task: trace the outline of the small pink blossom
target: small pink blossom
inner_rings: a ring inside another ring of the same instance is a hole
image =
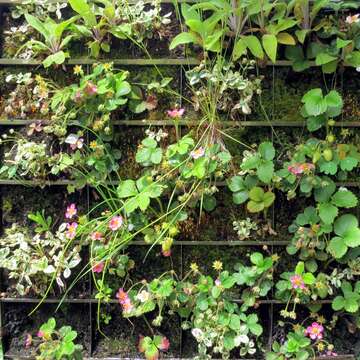
[[[73,150],[80,149],[82,148],[84,144],[84,140],[83,138],[79,138],[74,144],[70,144],[70,148]]]
[[[92,96],[92,95],[96,95],[97,93],[97,86],[90,81],[88,81],[86,85],[84,90],[86,94]]]
[[[312,326],[308,326],[305,331],[305,335],[310,337],[313,340],[321,340],[323,337],[323,333],[324,329],[322,325],[316,322],[314,322],[310,325]]]
[[[159,349],[163,351],[167,351],[168,350],[170,346],[170,342],[167,337],[163,336],[161,342],[159,346]]]
[[[71,223],[68,223],[67,226],[66,237],[70,239],[71,239],[75,238],[76,234],[76,230],[78,226],[79,225],[75,222]]]
[[[115,216],[110,220],[109,224],[109,228],[113,231],[115,231],[119,229],[123,224],[123,220],[122,216]]]
[[[315,169],[315,165],[311,163],[296,163],[288,166],[288,171],[297,176],[303,174],[303,173],[307,173]]]
[[[221,284],[221,283],[220,279],[216,279],[215,281],[215,285],[219,287]]]
[[[74,217],[77,213],[77,209],[75,204],[73,203],[69,205],[66,210],[65,217],[68,219],[70,219]]]
[[[329,350],[326,352],[326,356],[332,356],[336,357],[339,355],[337,353]]]
[[[117,293],[116,296],[116,297],[119,301],[120,304],[123,304],[126,300],[128,297],[127,291],[126,293],[123,288],[120,288]]]
[[[130,313],[134,308],[133,304],[131,302],[130,298],[127,298],[125,302],[122,305],[123,312],[126,314],[126,313]]]
[[[183,115],[185,111],[184,107],[179,109],[175,108],[176,109],[167,110],[167,113],[169,117],[174,118],[181,118]]]
[[[300,275],[296,274],[292,276],[291,275],[290,280],[291,284],[293,289],[299,289],[303,290],[305,289],[305,285],[303,279]]]
[[[32,344],[32,336],[31,334],[27,334],[25,340],[25,348],[29,348]]]
[[[350,24],[357,23],[360,21],[360,14],[356,14],[354,15],[350,15],[346,17],[346,23]]]
[[[128,313],[132,311],[134,307],[133,306],[127,292],[124,291],[123,288],[120,288],[117,293],[116,296],[116,297],[119,301],[119,302],[122,307],[124,313]]]
[[[100,263],[97,263],[93,266],[92,271],[95,273],[100,273],[102,272],[104,268],[104,263],[102,262],[98,262]]]
[[[199,147],[198,149],[191,151],[190,155],[191,155],[192,158],[196,160],[197,159],[203,156],[204,156],[205,153],[205,149],[203,147]]]
[[[78,90],[75,94],[74,101],[78,103],[81,102],[81,101],[83,97],[83,96],[80,90]]]
[[[162,254],[164,257],[168,257],[171,256],[171,250],[170,249],[168,250],[162,250]]]
[[[39,330],[37,333],[37,337],[41,337],[40,338],[44,337],[45,333],[43,331]]]
[[[91,239],[94,241],[99,241],[103,240],[103,234],[101,232],[97,231],[95,233],[94,231],[91,235]]]

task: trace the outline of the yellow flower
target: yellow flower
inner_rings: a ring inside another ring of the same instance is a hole
[[[215,270],[220,271],[222,270],[223,266],[222,262],[218,260],[217,260],[213,262],[213,265],[212,265]]]
[[[97,143],[94,139],[94,141],[91,141],[89,145],[90,148],[92,149],[96,149],[97,145]]]
[[[38,83],[40,83],[44,80],[43,79],[41,75],[37,75],[36,74],[35,79]]]
[[[191,263],[190,268],[194,273],[195,271],[195,273],[199,271],[198,265],[195,263]]]
[[[77,75],[81,75],[83,74],[83,70],[81,65],[76,65],[73,70],[74,74]]]
[[[112,64],[110,63],[104,63],[103,66],[106,72],[107,71],[111,71],[112,69]]]
[[[272,258],[273,262],[275,262],[279,261],[280,258],[278,254],[273,254],[271,258]]]

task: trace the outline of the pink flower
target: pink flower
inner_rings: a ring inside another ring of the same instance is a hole
[[[128,300],[128,296],[127,292],[125,292],[123,288],[120,288],[117,293],[116,296],[116,297],[119,301],[120,304],[123,304],[126,300],[127,298]]]
[[[66,237],[70,239],[71,239],[75,238],[76,234],[76,230],[78,226],[79,225],[75,222],[71,223],[68,223],[67,226]]]
[[[360,17],[359,19],[360,14],[356,14],[352,16],[350,15],[346,17],[346,23],[350,24],[357,23],[360,21]]]
[[[84,90],[86,94],[91,96],[97,94],[97,86],[90,81],[88,81],[86,85]]]
[[[93,232],[91,235],[91,239],[94,241],[101,241],[103,238],[103,234],[100,232],[96,231],[97,232]]]
[[[66,210],[65,217],[68,219],[70,219],[77,214],[77,209],[75,204],[73,203],[69,205]]]
[[[100,263],[95,264],[92,269],[93,272],[96,273],[100,273],[102,272],[104,268],[104,263],[102,262],[98,262]]]
[[[197,149],[192,151],[191,152],[190,154],[192,158],[196,160],[197,159],[203,156],[204,156],[205,152],[205,149],[202,147],[201,147]]]
[[[215,285],[219,287],[221,284],[221,283],[220,279],[216,279],[215,281]]]
[[[75,94],[74,101],[78,103],[81,102],[83,96],[82,95],[81,91],[79,89]]]
[[[123,220],[122,216],[115,216],[110,220],[109,224],[109,228],[113,231],[115,231],[119,229],[122,225],[123,224]]]
[[[74,144],[70,144],[70,148],[73,150],[80,149],[82,148],[84,143],[84,139],[83,138],[79,138]]]
[[[79,135],[71,133],[72,134],[69,134],[65,140],[65,143],[69,144],[71,149],[73,150],[80,149],[83,147],[84,143],[84,139],[80,137],[79,136]]]
[[[37,337],[41,337],[40,338],[44,337],[45,333],[43,331],[39,330],[37,333]]]
[[[133,309],[134,308],[132,303],[131,302],[130,298],[127,298],[125,302],[122,304],[122,308],[124,313],[130,313]]]
[[[183,115],[185,111],[184,107],[179,109],[175,108],[176,109],[168,110],[167,109],[167,113],[169,117],[174,118],[181,118]]]
[[[303,279],[300,275],[294,274],[296,275],[291,276],[290,279],[291,284],[293,289],[301,289],[301,290],[305,289],[305,285]]]
[[[297,176],[302,174],[304,173],[308,173],[313,170],[315,169],[315,165],[311,163],[296,163],[288,166],[288,171]]]
[[[118,297],[119,302],[122,307],[124,313],[128,313],[132,311],[134,307],[133,306],[127,292],[124,291],[123,288],[120,288],[117,293],[116,296],[117,299]]]
[[[163,351],[167,351],[169,349],[170,345],[170,343],[168,339],[164,336],[161,341],[160,346],[159,344],[159,349]]]
[[[329,350],[326,352],[326,356],[334,356],[335,357],[339,355],[335,352]]]
[[[323,337],[323,333],[324,329],[322,325],[317,323],[318,322],[314,322],[310,325],[312,326],[308,326],[305,331],[305,335],[310,337],[313,340],[321,340]]]
[[[164,257],[168,257],[171,256],[171,250],[170,249],[168,250],[162,250],[162,254]]]
[[[25,348],[29,348],[32,344],[32,336],[31,334],[27,334],[25,340]]]

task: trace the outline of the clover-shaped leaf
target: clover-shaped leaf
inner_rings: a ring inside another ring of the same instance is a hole
[[[336,258],[340,258],[346,254],[348,247],[352,248],[360,246],[360,230],[358,226],[358,220],[354,215],[350,214],[345,214],[340,217],[335,221],[334,226],[334,231],[337,236],[333,237],[330,241],[328,247],[328,251]]]

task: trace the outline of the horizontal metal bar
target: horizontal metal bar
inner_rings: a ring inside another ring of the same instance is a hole
[[[162,66],[184,65],[182,66],[191,65],[197,65],[201,62],[194,58],[157,58],[145,59],[133,58],[135,59],[128,58],[118,59],[120,58],[108,59],[101,59],[79,58],[71,58],[64,63],[70,65],[90,65],[96,63],[112,63],[116,65],[141,66],[148,66],[155,65]],[[43,64],[41,61],[33,59],[4,58],[3,58],[0,58],[0,65],[7,66],[35,66]]]
[[[302,127],[306,126],[306,122],[302,121],[264,121],[250,121],[219,121],[219,124],[228,127],[298,127]],[[157,120],[143,119],[135,120],[113,120],[112,123],[117,126],[173,126],[175,123],[173,120],[167,120],[161,119]],[[0,126],[21,126],[28,125],[35,122],[39,122],[46,123],[51,121],[45,119],[0,119]],[[360,127],[360,121],[343,121],[341,122],[336,122],[334,127]],[[176,122],[180,126],[196,126],[201,124],[201,121],[187,120],[180,120]]]
[[[56,180],[52,181],[44,180],[45,181],[37,180],[33,180],[11,179],[0,179],[0,185],[7,186],[14,186],[18,185],[29,186],[59,186],[76,185],[76,181],[72,180]],[[360,182],[354,181],[350,181],[348,182],[337,182],[336,185],[340,187],[340,186],[345,187],[360,187]],[[113,185],[115,186],[119,184],[119,181],[105,181],[101,184],[108,185]],[[226,186],[226,182],[218,182],[214,185],[220,187]]]
[[[35,357],[28,356],[24,356],[12,355],[5,354],[5,359],[14,360],[35,360]],[[82,359],[87,360],[119,360],[120,358],[118,357],[101,357],[103,358],[95,357],[85,357]],[[337,355],[335,360],[355,360],[355,356],[353,355]],[[312,359],[314,360],[334,360],[334,357],[320,356],[322,357],[318,357]],[[191,360],[194,358],[170,358],[173,360]],[[242,359],[231,358],[231,360],[256,360],[254,359],[250,359],[240,358]],[[122,360],[134,360],[134,358],[121,357],[121,359]],[[144,358],[137,357],[136,360],[143,360]],[[213,358],[213,360],[221,360],[219,359]]]
[[[0,0],[0,5],[20,5],[26,1],[23,0]],[[181,3],[195,3],[198,1],[202,1],[200,0],[175,0],[176,2]],[[47,3],[56,3],[61,2],[59,3],[69,2],[66,0],[47,0]],[[174,2],[174,0],[162,0],[159,2],[164,3],[168,3],[173,4]],[[138,3],[136,2],[139,0],[127,0],[127,3],[132,4]],[[153,1],[151,0],[146,0],[143,2],[147,3],[151,3]]]
[[[74,299],[68,298],[64,299],[56,298],[48,298],[43,300],[40,298],[16,298],[7,297],[3,298],[0,298],[0,303],[13,303],[32,304],[36,304],[40,302],[52,304],[57,304],[61,302],[71,304],[97,304],[100,300],[93,298]],[[258,300],[257,303],[261,305],[280,305],[285,304],[288,302],[272,299],[266,299],[262,300]],[[312,301],[307,304],[300,304],[298,305],[319,304],[324,305],[331,304],[333,300],[329,299],[322,300]],[[108,303],[113,304],[117,304],[119,303],[117,299],[110,299]],[[240,299],[232,299],[231,301],[241,304],[244,301]]]

